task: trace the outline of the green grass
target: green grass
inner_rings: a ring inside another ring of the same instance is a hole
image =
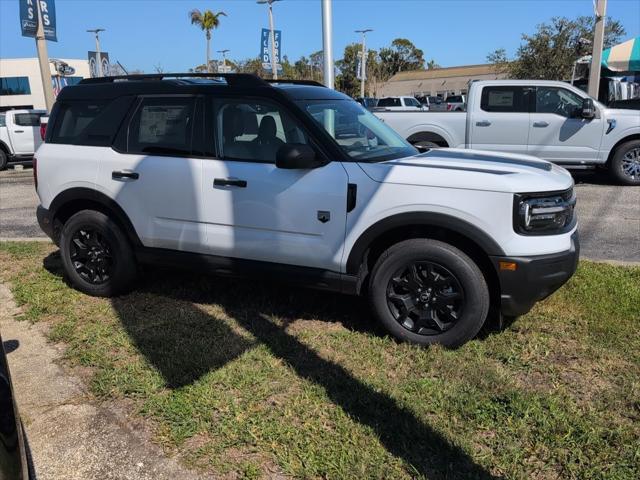
[[[65,286],[57,253],[51,246],[31,243],[0,243],[0,280],[9,282],[28,322],[48,322],[52,341],[65,343],[68,362],[85,367],[93,393],[104,401],[127,400],[151,425],[158,441],[190,466],[233,478],[265,478],[282,475],[304,478],[511,478],[640,479],[640,269],[582,262],[576,275],[565,287],[501,333],[488,335],[453,351],[437,348],[423,349],[394,342],[373,325],[361,300],[337,295],[285,288],[262,281],[233,281],[171,271],[151,270],[141,277],[136,292],[113,300],[90,298]]]

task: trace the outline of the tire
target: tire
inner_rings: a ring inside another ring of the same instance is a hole
[[[119,226],[106,215],[100,212],[91,210],[83,210],[73,215],[62,227],[60,238],[60,247],[62,260],[65,273],[71,285],[78,290],[91,296],[108,297],[115,296],[128,291],[136,275],[137,266],[131,245]]]
[[[4,151],[0,149],[0,171],[2,171],[6,169],[8,164],[8,159],[7,155]]]
[[[640,186],[640,140],[632,140],[619,146],[616,150],[609,166],[610,172],[615,181],[623,185]]]
[[[427,150],[428,149],[433,149],[440,148],[440,147],[437,143],[429,141],[419,141],[413,144],[415,148]]]
[[[383,253],[377,261],[372,271],[369,288],[369,301],[375,315],[388,332],[398,340],[426,346],[437,343],[450,348],[458,347],[476,336],[486,320],[490,304],[489,290],[484,277],[477,265],[462,251],[444,242],[428,239],[412,239],[395,244]],[[412,265],[416,267],[415,271],[410,270]]]

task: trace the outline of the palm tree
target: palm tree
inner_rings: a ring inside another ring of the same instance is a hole
[[[197,9],[195,9],[189,12],[189,15],[192,25],[196,25],[206,32],[207,45],[206,54],[206,60],[207,72],[211,73],[210,56],[210,49],[211,31],[219,26],[220,21],[219,16],[227,16],[225,12],[222,11],[215,13],[208,9],[203,12]]]

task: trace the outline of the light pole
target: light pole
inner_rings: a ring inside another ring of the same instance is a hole
[[[36,45],[43,88],[45,100],[45,105],[48,112],[51,112],[55,99],[52,84],[47,47],[46,41],[44,33],[43,19],[40,2],[36,2],[38,11],[37,13],[38,19],[36,35]]]
[[[106,30],[102,28],[97,28],[95,29],[88,29],[87,32],[95,34],[96,48],[96,73],[98,77],[103,77],[100,49],[99,33]]]
[[[324,82],[327,87],[333,89],[334,87],[334,68],[332,42],[332,0],[322,0],[322,14],[323,36],[323,64]]]
[[[361,69],[360,73],[361,79],[361,93],[360,95],[363,99],[365,96],[365,88],[366,66],[367,57],[366,46],[366,33],[373,31],[373,29],[364,29],[362,30],[357,30],[354,32],[362,34],[362,50]]]
[[[223,73],[227,73],[226,68],[226,53],[230,51],[230,49],[224,49],[222,50],[218,50],[217,53],[221,53],[223,57]]]
[[[607,0],[594,0],[595,20],[596,19],[591,63],[589,75],[588,90],[588,94],[592,97],[596,99],[598,98],[600,78],[602,53],[604,40],[605,21],[606,13],[606,6]]]
[[[274,25],[272,4],[275,2],[281,0],[257,0],[257,4],[268,4],[269,10],[269,26],[270,30],[271,52],[271,63],[273,79],[277,80],[278,78],[277,72],[276,51],[275,40]]]

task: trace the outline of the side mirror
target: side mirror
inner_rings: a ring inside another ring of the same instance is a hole
[[[317,158],[315,151],[308,145],[304,144],[291,144],[283,144],[276,152],[276,167],[284,169],[312,169],[324,165],[324,162]]]
[[[582,103],[581,116],[586,119],[593,119],[596,114],[595,104],[591,98],[585,98]]]

